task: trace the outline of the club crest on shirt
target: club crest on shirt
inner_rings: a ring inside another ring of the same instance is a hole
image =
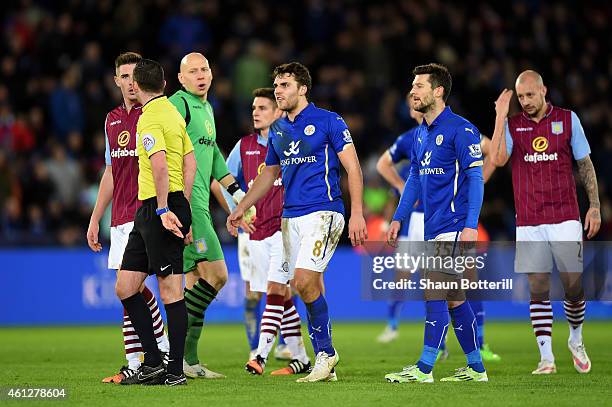
[[[154,146],[156,142],[154,137],[153,136],[149,134],[145,134],[142,138],[142,144],[145,150],[145,151],[149,152]]]
[[[440,146],[442,143],[444,138],[442,134],[438,134],[440,135],[437,135],[435,142],[436,142],[436,145]]]
[[[309,136],[313,134],[315,134],[314,133],[316,129],[314,125],[309,125],[305,127],[304,132],[305,135]]]
[[[557,122],[552,122],[551,125],[551,130],[553,134],[558,135],[563,133],[563,122],[561,121]]]

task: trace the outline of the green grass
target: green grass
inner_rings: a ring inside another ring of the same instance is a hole
[[[1,328],[0,336],[0,387],[66,387],[69,394],[68,399],[56,403],[95,406],[179,405],[216,406],[226,405],[265,406],[281,405],[334,406],[372,405],[385,406],[469,405],[474,406],[513,405],[527,406],[600,405],[609,403],[609,387],[612,375],[611,322],[589,322],[585,327],[586,345],[595,368],[589,375],[580,375],[575,372],[566,345],[568,325],[560,322],[554,326],[554,345],[558,375],[536,377],[530,374],[539,358],[529,323],[489,323],[486,329],[487,341],[503,358],[502,362],[487,364],[490,383],[389,384],[384,381],[384,374],[417,360],[422,342],[422,324],[402,324],[400,340],[385,346],[376,344],[374,339],[382,328],[382,324],[334,324],[334,343],[341,356],[337,383],[297,384],[294,377],[249,376],[243,369],[247,354],[245,337],[242,325],[214,325],[206,327],[200,345],[200,355],[212,369],[227,374],[227,379],[190,381],[188,386],[175,388],[133,386],[126,387],[100,383],[102,377],[114,372],[123,363],[121,330],[115,327]],[[465,365],[465,360],[454,336],[449,334],[450,359],[435,366],[434,377],[438,379]],[[269,361],[267,372],[282,366],[281,362]],[[1,399],[0,404],[24,403],[23,400],[10,402]]]

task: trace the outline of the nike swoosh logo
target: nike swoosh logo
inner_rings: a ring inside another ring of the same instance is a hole
[[[172,385],[177,384],[182,382],[182,379],[177,380],[175,381],[171,381],[167,379],[165,381],[166,386],[167,385]]]
[[[162,271],[165,271],[169,266],[170,268],[170,265],[168,265],[164,267],[160,267],[161,272]]]
[[[146,375],[141,372],[139,372],[138,377],[139,380],[145,380],[158,374],[159,374],[159,371],[156,371],[150,374]]]

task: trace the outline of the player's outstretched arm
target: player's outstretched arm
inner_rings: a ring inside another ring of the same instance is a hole
[[[585,217],[584,230],[587,231],[587,238],[590,239],[598,233],[601,225],[600,204],[598,190],[598,186],[596,174],[594,167],[589,155],[584,158],[577,161],[579,176],[584,186],[587,193],[590,205]]]
[[[99,252],[102,248],[102,247],[98,240],[99,234],[99,223],[105,211],[112,199],[114,187],[112,173],[112,165],[107,165],[103,173],[100,183],[95,205],[91,216],[87,232],[87,241],[90,248],[95,252]]]
[[[192,191],[196,172],[197,168],[197,164],[195,158],[194,152],[192,151],[183,156],[183,164],[184,186],[184,194],[187,200],[190,201]]]
[[[512,90],[504,89],[495,103],[496,117],[495,122],[495,126],[491,142],[490,154],[493,165],[500,167],[505,165],[509,158],[506,142],[506,120],[509,110],[509,105],[513,92]]]
[[[403,190],[405,183],[395,168],[391,155],[387,149],[380,157],[377,163],[376,168],[378,172],[392,187],[396,189],[401,193]]]
[[[351,215],[349,221],[349,237],[353,246],[363,245],[368,237],[366,223],[363,214],[363,178],[361,169],[354,145],[350,144],[345,146],[344,150],[338,153],[340,161],[347,172],[349,193],[351,201]]]

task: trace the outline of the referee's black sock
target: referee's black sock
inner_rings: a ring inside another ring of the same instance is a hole
[[[127,312],[132,323],[134,329],[138,335],[144,352],[144,364],[151,367],[156,367],[162,362],[161,357],[154,334],[152,316],[149,308],[146,303],[142,294],[138,291],[136,294],[121,301]]]
[[[171,304],[165,304],[167,319],[168,332],[170,347],[169,362],[167,367],[167,371],[172,374],[177,376],[183,374],[183,362],[186,336],[187,332],[187,311],[184,298]]]

